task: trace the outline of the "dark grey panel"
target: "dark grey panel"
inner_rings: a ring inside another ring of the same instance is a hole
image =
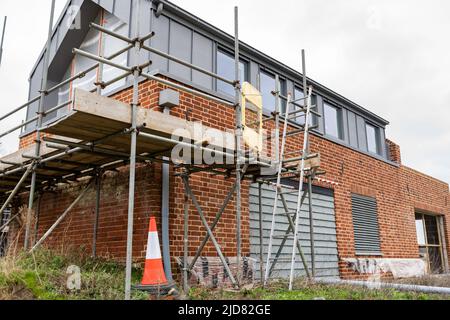
[[[381,155],[383,158],[387,158],[387,154],[386,137],[385,130],[381,128],[379,129],[380,133],[380,139]]]
[[[359,149],[363,150],[363,151],[367,152],[367,140],[366,136],[365,119],[358,115],[356,117],[357,125],[357,129],[358,141]]]
[[[347,112],[348,126],[348,130],[349,142],[352,147],[358,148],[358,142],[357,129],[356,116],[353,112],[349,111]]]
[[[252,61],[251,61],[249,65],[249,79],[251,84],[256,88],[260,87],[259,86],[259,65],[256,63]]]
[[[153,47],[165,53],[169,53],[169,20],[166,16],[161,16],[156,18],[153,13],[153,18],[152,22],[153,26],[153,31],[155,32],[155,36],[151,39],[151,43]],[[168,61],[167,59],[155,54],[151,54],[152,66],[150,67],[154,70],[168,71]]]
[[[317,131],[322,134],[324,133],[324,119],[323,115],[324,111],[323,106],[323,100],[321,96],[317,95],[316,96],[317,111],[322,115],[319,119],[318,117],[317,120],[318,127]]]
[[[33,99],[35,97],[39,95],[39,91],[41,90],[41,86],[43,65],[43,61],[41,60],[37,66],[32,76],[31,76],[29,84],[30,84],[29,97],[29,99]],[[36,116],[36,112],[38,111],[39,102],[36,102],[27,107],[27,115],[26,119],[29,119],[35,116]],[[25,131],[31,130],[35,128],[36,126],[36,122],[30,124],[25,127]]]
[[[114,11],[113,13],[123,21],[128,23],[130,22],[131,6],[131,1],[127,0],[116,0],[114,6]]]
[[[348,115],[347,117],[348,110],[344,108],[342,110],[342,129],[343,137],[342,137],[345,142],[345,143],[349,144],[349,138],[348,121]]]
[[[355,248],[357,254],[381,254],[381,249],[377,210],[377,204],[376,199],[354,194],[352,196],[352,210],[354,230]]]
[[[209,39],[197,33],[193,33],[193,50],[192,63],[196,66],[198,66],[212,72],[213,70],[213,42]],[[200,85],[208,89],[212,89],[212,77],[208,76],[204,74],[194,70],[192,76],[192,81],[196,84]]]
[[[151,40],[151,45],[157,49],[165,53],[169,53],[169,39],[170,21],[167,17],[163,16],[157,17],[152,12],[152,29],[155,33]],[[151,58],[153,63],[152,66],[155,69],[159,69],[164,71],[168,71],[168,65],[169,63],[167,59],[155,54],[151,54]]]
[[[186,27],[174,21],[170,21],[170,29],[169,50],[170,54],[174,56],[187,62],[191,62],[192,38],[192,31]],[[170,60],[169,65],[169,72],[184,79],[191,80],[191,72],[190,68],[181,65]]]
[[[101,0],[99,1],[94,1],[96,2],[102,7],[106,10],[110,12],[110,13],[114,13],[114,3],[118,1],[112,0]],[[122,2],[126,2],[128,1],[118,0]]]
[[[316,193],[316,191],[323,191],[314,189],[313,203],[315,234],[316,271],[319,277],[339,277],[337,242],[335,217],[334,214],[334,198],[331,191]],[[255,184],[250,187],[250,196],[249,200],[250,210],[250,232],[251,256],[257,260],[257,270],[259,270],[259,254],[260,250],[259,227],[259,216],[258,185]],[[268,244],[270,232],[274,199],[274,192],[272,188],[268,186],[263,186],[262,206],[263,214],[263,244],[264,260],[267,256]],[[308,202],[307,200],[302,209],[300,217],[300,231],[299,238],[307,260],[310,267],[311,259],[310,234],[309,221]],[[292,251],[292,238],[289,238],[284,248],[280,257],[283,262],[278,264],[272,276],[279,278],[285,278],[289,276],[290,270],[290,262]],[[275,231],[276,235],[284,234],[289,225],[286,216],[278,216]],[[286,196],[289,208],[295,211],[297,197],[293,194]],[[296,275],[301,276],[305,275],[302,263],[298,257],[296,264]],[[274,239],[274,247],[272,253],[276,253],[281,243],[281,239]],[[279,200],[278,207],[281,213],[282,204]]]

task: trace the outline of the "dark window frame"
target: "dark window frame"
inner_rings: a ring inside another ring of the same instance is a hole
[[[366,139],[367,151],[372,154],[381,155],[381,137],[380,128],[376,125],[370,122],[366,121],[365,122],[365,131]],[[371,127],[375,129],[375,138],[376,148],[376,152],[373,152],[369,147],[369,142],[368,127]]]
[[[217,43],[215,52],[214,63],[214,69],[216,74],[220,75],[218,71],[219,57],[219,53],[220,53],[227,56],[233,60],[235,60],[234,52],[228,48],[222,46],[218,43]],[[241,79],[241,82],[244,82],[249,81],[250,77],[250,61],[244,58],[240,55],[240,63],[242,63],[244,67],[244,79]],[[214,91],[220,94],[227,95],[225,96],[229,96],[231,95],[227,93],[220,90],[219,91],[218,85],[221,80],[217,79],[215,79],[214,84]],[[232,81],[234,79],[227,79]],[[234,69],[233,72],[234,74]]]
[[[345,133],[344,126],[343,107],[327,99],[324,99],[323,104],[323,114],[324,134],[325,136],[340,140],[345,142]],[[337,110],[337,125],[338,135],[337,137],[333,135],[328,133],[326,129],[326,123],[327,119],[326,114],[326,107],[329,106]]]
[[[294,84],[294,101],[298,99],[301,99],[296,96],[297,91],[298,92],[302,92],[302,95],[304,92],[303,87],[295,83]],[[319,108],[318,107],[318,99],[316,94],[313,94],[312,97],[311,101],[312,107],[316,107],[314,110],[318,112]],[[318,125],[318,118],[316,115],[312,114],[311,113],[311,118],[312,120],[311,125],[314,126]],[[301,124],[299,125],[304,125],[304,122],[294,121],[294,123]],[[298,104],[302,104],[301,102],[297,101],[296,103]],[[303,104],[304,106],[304,101],[306,100],[303,100]]]

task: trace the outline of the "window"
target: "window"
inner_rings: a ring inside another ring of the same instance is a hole
[[[367,141],[368,151],[375,154],[379,154],[380,152],[379,133],[379,129],[374,126],[367,123],[366,124],[366,129]]]
[[[304,94],[303,90],[298,87],[295,87],[294,94],[294,99],[298,105],[304,106],[306,105],[306,101],[304,99]],[[296,122],[302,125],[306,124],[305,123],[305,114],[303,113],[299,113],[296,115],[295,122]],[[317,124],[317,118],[316,116],[311,114],[310,123],[311,126]],[[314,95],[312,95],[311,102],[314,111],[314,108],[317,104],[317,97]],[[298,109],[298,107],[295,107],[294,110]],[[316,108],[315,108],[316,111],[318,109]]]
[[[260,91],[262,95],[263,101],[263,106],[266,111],[274,112],[275,110],[276,103],[276,99],[272,92],[276,90],[276,81],[275,76],[266,72],[262,71],[260,71]]]
[[[219,49],[217,53],[217,74],[228,80],[235,80],[235,60],[234,56]],[[233,86],[229,84],[219,80],[217,80],[217,91],[231,96],[235,96],[235,90]],[[247,81],[247,65],[244,61],[240,61],[239,68],[240,74],[240,78],[241,82]]]
[[[356,255],[381,255],[381,246],[379,232],[379,228],[377,212],[377,204],[376,199],[360,195],[352,194],[352,210],[354,233]]]
[[[336,138],[342,139],[342,110],[339,108],[331,105],[327,103],[324,103],[324,109],[325,129],[325,133],[330,136],[332,136]]]
[[[415,220],[416,218],[416,231],[420,254],[426,260],[430,272],[435,274],[444,272],[443,251],[441,243],[441,235],[442,217],[416,213]]]

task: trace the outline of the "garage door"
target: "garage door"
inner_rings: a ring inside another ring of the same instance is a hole
[[[334,212],[334,198],[333,191],[321,188],[313,188],[313,205],[315,234],[315,249],[316,273],[317,277],[339,277],[335,215]],[[259,184],[253,184],[250,189],[250,228],[251,256],[257,260],[257,274],[260,278],[259,264],[260,248],[259,225],[260,227],[258,192]],[[264,261],[266,260],[271,226],[273,206],[273,201],[275,194],[273,187],[262,185],[263,236],[263,243]],[[309,268],[311,268],[311,257],[310,234],[308,204],[308,200],[306,200],[302,208],[300,219],[300,241],[307,260]],[[280,261],[274,270],[272,276],[274,278],[288,278],[290,273],[290,262],[292,251],[293,237],[289,237],[280,257]],[[277,223],[275,229],[275,235],[283,235],[289,225],[286,216],[277,216]],[[296,211],[297,194],[287,194],[286,197],[290,211]],[[301,277],[306,275],[301,261],[297,261],[296,266],[296,277]],[[274,244],[272,252],[273,256],[279,250],[282,239],[274,239]],[[279,200],[279,212],[282,212],[282,204]]]

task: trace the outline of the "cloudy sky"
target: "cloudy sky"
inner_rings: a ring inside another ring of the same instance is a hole
[[[265,0],[172,0],[177,4],[229,33],[233,32],[233,5],[239,5],[241,14],[240,18],[241,36],[243,41],[296,69],[300,69],[300,49],[307,49],[309,76],[390,121],[386,136],[401,145],[404,164],[446,181],[450,182],[450,43],[450,0],[281,0],[276,2]],[[1,114],[26,101],[27,97],[27,80],[31,69],[45,42],[50,0],[0,0],[0,16],[8,15],[8,23],[4,57],[0,70]],[[16,137],[3,139],[2,152],[10,152],[17,148]],[[12,117],[8,122],[0,123],[2,129],[14,124]],[[58,16],[66,0],[58,0]],[[25,116],[19,115],[15,123]]]

